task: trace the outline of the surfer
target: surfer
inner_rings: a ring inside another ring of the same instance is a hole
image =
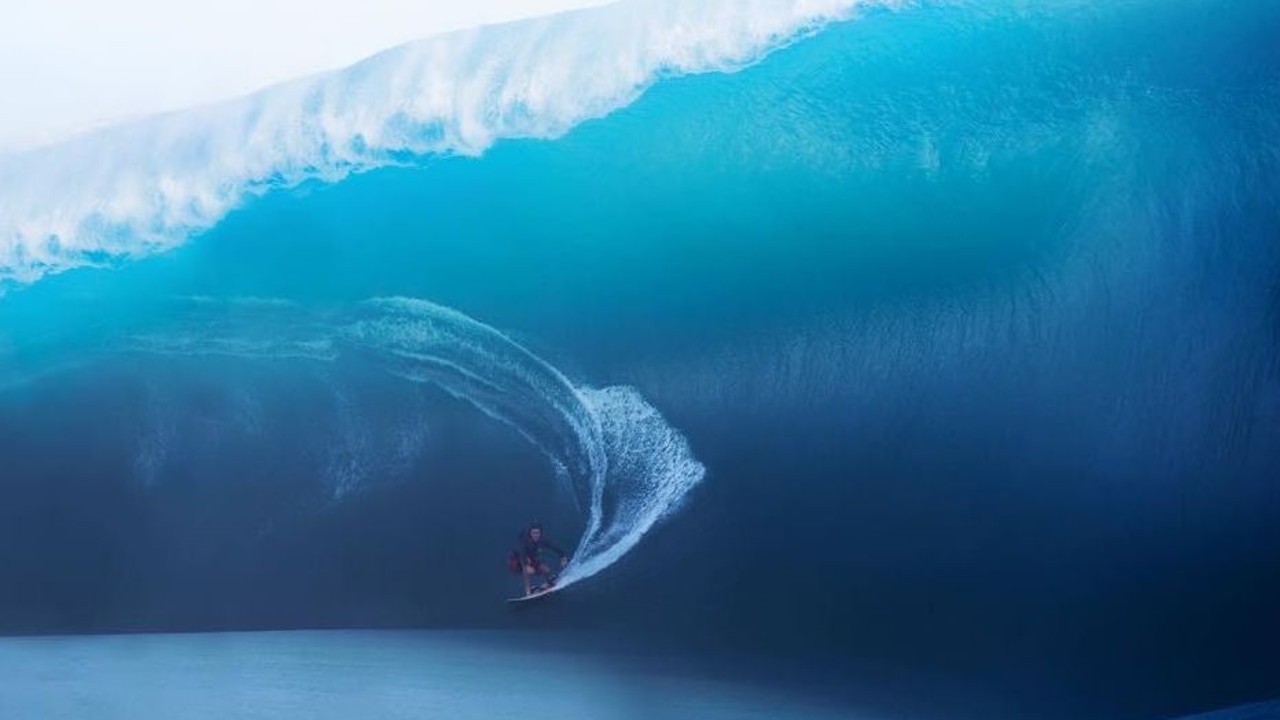
[[[559,568],[563,569],[567,564],[569,558],[567,553],[544,536],[541,524],[534,521],[520,536],[519,544],[513,554],[518,558],[522,571],[521,571],[525,596],[554,587],[558,575],[540,558],[543,551],[548,550],[559,556]],[[545,579],[545,583],[531,588],[531,580],[536,575],[540,575]]]

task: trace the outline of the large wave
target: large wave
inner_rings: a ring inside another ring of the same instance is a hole
[[[194,297],[184,302],[174,315],[176,321],[154,331],[132,334],[118,350],[171,355],[219,355],[248,359],[331,362],[352,354],[409,381],[430,383],[514,428],[544,453],[586,517],[585,531],[562,578],[562,587],[594,575],[627,554],[651,528],[678,509],[686,494],[702,480],[706,470],[693,456],[686,440],[633,387],[576,387],[562,373],[497,330],[446,307],[413,298],[377,298],[337,312],[311,313],[287,302],[239,301],[229,303]]]
[[[237,100],[169,114],[102,131],[54,146],[0,158],[0,289],[77,266],[106,264],[161,251],[212,225],[249,196],[311,180],[334,181],[353,172],[443,154],[477,155],[502,138],[551,138],[633,101],[646,87],[662,76],[736,69],[826,22],[849,17],[859,6],[891,3],[866,0],[700,0],[626,0],[615,5],[449,34],[400,46],[343,70],[292,81]]]

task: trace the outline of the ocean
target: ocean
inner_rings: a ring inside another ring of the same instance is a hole
[[[1189,0],[927,2],[627,0],[613,5],[434,37],[242,98],[132,122],[0,157],[0,630],[4,717],[140,717],[128,708],[179,700],[192,717],[350,717],[363,707],[399,717],[634,717],[663,698],[691,698],[672,717],[822,717],[1134,719],[1280,716],[1280,153],[1280,3]],[[504,559],[532,520],[574,555],[557,594],[517,611],[503,601],[520,590]],[[574,680],[547,706],[531,698],[516,658],[549,645]],[[498,669],[447,675],[452,660]],[[349,666],[367,680],[343,696]]]

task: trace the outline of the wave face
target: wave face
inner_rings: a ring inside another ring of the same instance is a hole
[[[585,529],[570,563],[560,576],[564,588],[609,566],[636,545],[648,530],[675,511],[684,497],[703,477],[705,470],[692,456],[686,441],[632,387],[578,388],[552,367],[499,332],[457,312],[422,300],[400,298],[369,301],[351,311],[311,318],[287,303],[252,301],[221,307],[202,299],[194,302],[194,309],[175,313],[177,320],[167,328],[127,337],[118,352],[139,352],[175,356],[218,356],[260,360],[306,360],[334,362],[355,350],[385,370],[407,380],[435,385],[516,430],[546,454],[585,517]]]
[[[3,216],[10,229],[9,291],[0,301],[0,572],[0,627],[16,631],[511,623],[614,629],[629,638],[908,668],[965,687],[922,717],[998,717],[1016,686],[1019,713],[1044,718],[1176,717],[1280,696],[1274,608],[1279,605],[1280,461],[1280,91],[1280,8],[1268,3],[1014,1],[909,4],[857,15],[847,3],[638,3],[435,40],[244,100],[81,139],[77,144],[5,161]],[[478,598],[505,598],[514,582],[500,566],[512,532],[534,516],[562,539],[580,532],[573,592],[518,620]]]

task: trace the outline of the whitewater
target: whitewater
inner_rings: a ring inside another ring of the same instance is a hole
[[[46,370],[36,376],[14,372],[17,363],[1,354],[6,372],[0,383],[0,391],[23,387],[37,378],[129,358],[181,361],[193,358],[221,358],[244,364],[278,363],[330,365],[354,361],[409,382],[434,386],[508,426],[539,450],[586,524],[560,582],[561,589],[601,572],[631,551],[650,530],[676,514],[707,472],[694,456],[686,438],[633,388],[624,386],[595,387],[570,381],[563,373],[498,330],[447,307],[417,298],[381,298],[321,311],[277,299],[187,297],[169,301],[164,322],[136,329],[75,352],[76,360],[69,360],[66,348],[47,348],[37,364]],[[144,476],[154,475],[171,439],[163,430],[140,459]],[[336,501],[360,486],[338,481],[333,488]]]
[[[345,69],[288,82],[237,100],[171,113],[91,133],[57,145],[0,156],[0,290],[75,267],[109,265],[169,249],[213,225],[249,198],[309,181],[334,182],[356,172],[450,155],[476,156],[501,139],[559,137],[577,125],[630,104],[657,80],[668,76],[737,70],[833,21],[848,19],[861,8],[892,3],[845,0],[738,1],[628,0],[613,5],[447,34],[400,46]]]

